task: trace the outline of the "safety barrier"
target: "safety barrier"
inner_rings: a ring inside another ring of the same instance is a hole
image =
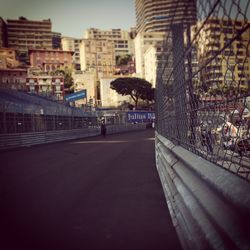
[[[6,149],[24,147],[40,144],[55,142],[69,140],[82,138],[100,135],[100,127],[96,126],[97,127],[91,127],[79,129],[68,130],[46,131],[38,132],[22,133],[4,134],[0,134],[0,149]],[[137,130],[141,130],[146,128],[146,124],[124,124],[120,125],[111,125],[107,126],[107,134],[111,134],[132,131]]]
[[[141,123],[133,124],[128,123],[124,124],[116,125],[111,125],[107,126],[107,134],[111,134],[125,132],[131,131],[140,130],[146,129],[146,125],[145,123]]]
[[[170,141],[156,132],[155,150],[156,148],[156,164],[172,219],[183,248],[184,249],[249,249],[250,245],[250,198],[249,194],[250,186],[249,182],[225,169],[219,167],[211,162],[205,160],[180,146],[176,146]]]

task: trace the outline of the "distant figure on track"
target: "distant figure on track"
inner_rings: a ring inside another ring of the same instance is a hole
[[[101,124],[101,134],[104,138],[106,135],[106,126],[105,121],[102,121]]]

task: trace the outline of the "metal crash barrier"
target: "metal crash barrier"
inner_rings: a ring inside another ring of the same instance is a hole
[[[172,219],[182,245],[183,249],[249,249],[250,243],[250,198],[249,194],[250,186],[249,182],[238,176],[205,160],[180,146],[176,146],[170,141],[156,132],[155,151],[156,149],[156,164]]]
[[[100,126],[94,126],[86,128],[69,130],[45,131],[39,132],[22,133],[0,134],[0,149],[8,149],[12,148],[25,147],[40,144],[56,142],[61,141],[77,139],[94,136],[100,135]],[[146,129],[146,124],[123,124],[121,125],[111,125],[107,126],[107,134],[111,134]]]

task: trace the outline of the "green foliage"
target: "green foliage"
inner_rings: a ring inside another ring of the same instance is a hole
[[[128,63],[132,58],[132,56],[128,54],[124,56],[119,55],[117,56],[116,57],[116,65],[118,66],[127,65]]]
[[[51,75],[60,75],[64,77],[64,86],[66,94],[71,93],[75,92],[74,91],[74,88],[72,74],[72,70],[68,68],[61,68],[57,69],[55,71],[51,72]]]
[[[115,90],[117,93],[123,95],[123,96],[128,95],[132,98],[135,104],[135,108],[137,108],[138,103],[139,99],[150,101],[154,100],[154,89],[152,89],[152,84],[147,81],[143,79],[134,77],[133,78],[129,78],[125,77],[127,78],[118,78],[111,82],[111,89]]]
[[[141,97],[142,100],[153,101],[154,100],[155,90],[154,88],[150,88],[150,89],[147,90],[149,91],[145,91],[147,92],[143,95]]]
[[[134,105],[131,104],[127,101],[123,101],[118,107],[122,110],[127,110],[125,109],[133,110],[134,106]]]

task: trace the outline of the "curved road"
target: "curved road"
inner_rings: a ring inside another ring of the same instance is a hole
[[[54,250],[69,250],[116,249],[141,250],[180,249],[180,245],[173,227],[156,168],[154,164],[154,135],[152,130],[127,133],[117,135],[109,135],[105,138],[101,137],[95,137],[2,152],[0,154],[1,163],[0,172],[0,249],[7,250],[11,249]]]

